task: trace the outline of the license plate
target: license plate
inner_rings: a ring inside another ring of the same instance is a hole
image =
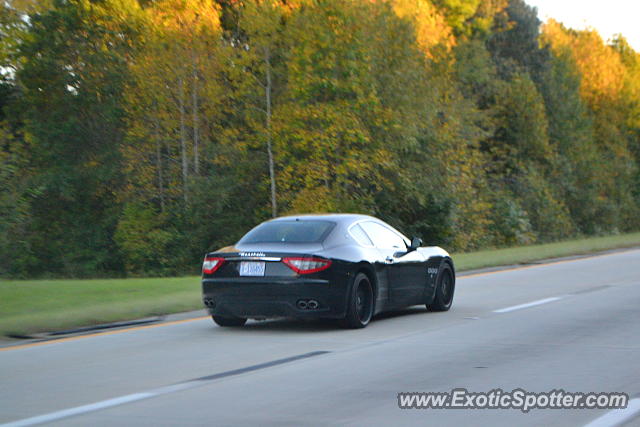
[[[240,276],[265,276],[265,262],[254,262],[244,261],[240,263]]]

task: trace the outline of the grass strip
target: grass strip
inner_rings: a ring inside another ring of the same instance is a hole
[[[491,267],[526,263],[546,259],[588,254],[613,249],[640,246],[640,232],[609,236],[584,238],[551,243],[518,247],[488,250],[467,253],[455,254],[453,256],[457,271],[463,271]]]
[[[59,330],[193,310],[202,308],[199,276],[175,278],[107,279],[73,280],[0,280],[0,335],[26,335],[38,332]],[[537,260],[592,253],[617,248],[640,246],[640,232],[610,236],[589,238],[521,247],[480,251],[452,255],[458,271],[532,262]]]

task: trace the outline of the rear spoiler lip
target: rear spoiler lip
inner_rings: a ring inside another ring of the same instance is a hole
[[[208,252],[205,257],[212,257],[221,258],[227,261],[255,261],[278,262],[285,258],[319,258],[328,260],[331,259],[325,256],[310,253],[282,252],[274,253],[258,253],[252,252],[242,256],[242,252],[225,253],[215,252]]]
[[[270,256],[244,256],[230,255],[232,256],[222,257],[227,261],[271,261],[273,262],[282,260],[282,257]]]

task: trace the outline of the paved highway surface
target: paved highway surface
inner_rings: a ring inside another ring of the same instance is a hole
[[[403,425],[584,426],[640,425],[640,400],[632,400],[627,410],[535,409],[525,414],[518,410],[398,409],[397,392],[446,392],[461,386],[475,392],[522,389],[538,392],[559,389],[580,392],[621,391],[636,399],[640,396],[640,249],[624,252],[459,278],[452,311],[432,314],[420,306],[378,318],[363,330],[341,330],[332,323],[299,323],[288,321],[251,322],[243,328],[219,328],[208,317],[37,344],[0,349],[0,425],[33,425],[39,423],[68,426],[289,425],[356,425],[371,426]]]

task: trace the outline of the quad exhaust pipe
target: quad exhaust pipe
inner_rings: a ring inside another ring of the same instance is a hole
[[[296,305],[298,309],[303,310],[314,310],[318,309],[320,305],[318,301],[313,299],[302,299],[297,301]]]

